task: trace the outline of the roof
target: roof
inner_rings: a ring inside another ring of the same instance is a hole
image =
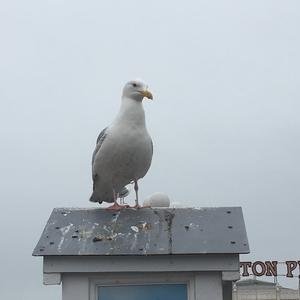
[[[268,287],[273,286],[273,287],[277,285],[273,282],[264,281],[255,279],[244,279],[236,282],[236,285],[239,286],[248,287],[260,285],[258,286],[264,286]]]
[[[274,290],[277,286],[282,290],[290,291],[299,293],[298,292],[298,290],[290,288],[283,287],[280,285],[273,282],[266,281],[254,279],[244,279],[237,281],[236,284],[239,290],[248,290],[269,289]]]
[[[249,248],[242,211],[241,207],[223,207],[219,208],[158,208],[124,209],[120,211],[113,211],[105,209],[55,208],[52,213],[37,245],[33,252],[33,256],[64,255],[155,255],[178,254],[249,253]]]

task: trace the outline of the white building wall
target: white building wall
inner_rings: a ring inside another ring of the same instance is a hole
[[[299,300],[299,295],[297,290],[288,289],[284,289],[278,288],[276,292],[276,287],[268,288],[260,289],[262,288],[257,288],[253,285],[246,288],[244,287],[240,289],[238,288],[233,290],[233,299],[242,300]]]

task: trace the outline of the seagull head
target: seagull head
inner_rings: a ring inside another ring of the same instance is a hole
[[[152,94],[148,89],[148,87],[143,81],[139,80],[132,80],[128,82],[127,82],[123,89],[123,97],[125,97],[141,102],[145,97],[149,99],[153,100],[153,98]]]

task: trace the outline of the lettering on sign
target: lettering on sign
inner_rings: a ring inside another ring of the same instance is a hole
[[[280,263],[277,261],[259,261],[251,262],[249,261],[241,262],[240,265],[241,272],[241,276],[246,277],[251,275],[260,276],[276,276],[283,275],[287,277],[292,278],[296,276],[300,278],[300,262],[299,260],[297,261],[285,261],[284,263]],[[284,264],[285,267],[284,274],[279,274],[278,271],[278,264]]]

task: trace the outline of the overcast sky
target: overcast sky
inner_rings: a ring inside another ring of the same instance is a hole
[[[253,0],[249,1],[115,1],[11,0],[0,2],[0,132],[1,146],[0,164],[1,208],[0,212],[1,238],[1,256],[0,289],[1,299],[40,299],[49,300],[60,299],[60,286],[46,287],[42,286],[42,259],[30,257],[53,207],[98,207],[88,201],[91,190],[91,156],[98,133],[111,122],[119,108],[121,90],[126,81],[138,77],[146,81],[155,98],[153,102],[145,102],[147,125],[154,142],[154,158],[150,171],[140,183],[140,196],[144,198],[158,191],[167,193],[173,201],[179,202],[184,206],[242,206],[252,253],[248,256],[242,256],[240,260],[299,260],[300,140],[300,75],[300,1]]]

